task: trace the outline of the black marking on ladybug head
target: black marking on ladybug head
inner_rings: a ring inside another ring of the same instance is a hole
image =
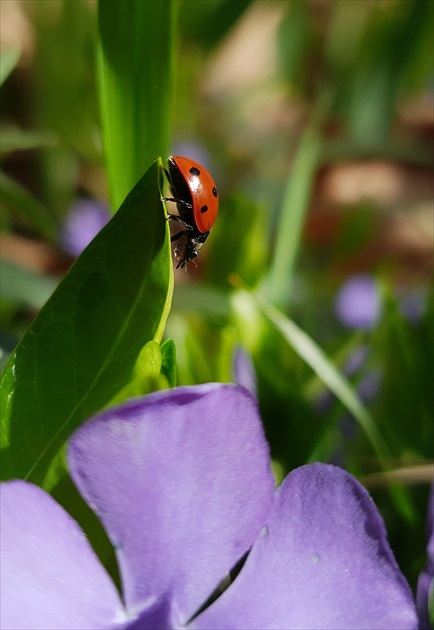
[[[194,176],[199,176],[200,174],[200,170],[195,167],[193,167],[189,169],[190,174]]]
[[[212,192],[213,196],[215,197],[219,196],[218,195],[216,187],[213,187]]]
[[[205,205],[201,207],[200,212],[203,213],[207,212],[208,211],[208,207],[209,206]]]

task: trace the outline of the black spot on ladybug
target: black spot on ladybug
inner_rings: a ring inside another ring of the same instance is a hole
[[[207,212],[208,210],[208,206],[205,205],[201,207],[200,212],[203,213]]]
[[[190,174],[194,175],[195,176],[199,176],[200,174],[200,170],[195,167],[193,167],[189,169]]]
[[[218,193],[217,194],[217,189],[214,187],[213,186],[212,193],[214,197],[217,197]]]

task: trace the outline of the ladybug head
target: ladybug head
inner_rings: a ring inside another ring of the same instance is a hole
[[[193,261],[196,267],[194,260],[198,255],[201,248],[205,242],[209,234],[209,232],[197,235],[191,238],[187,238],[185,242],[178,245],[175,249],[175,257],[178,263],[176,268],[184,268],[188,263]],[[181,255],[180,250],[183,250]]]
[[[182,257],[180,257],[179,252],[175,252],[175,257],[178,261],[176,268],[177,270],[180,266],[182,268],[187,267],[188,263],[193,262],[194,266],[197,267],[196,263],[194,259],[199,255],[199,251],[189,248],[185,248]]]

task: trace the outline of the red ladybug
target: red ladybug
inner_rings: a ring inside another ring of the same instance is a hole
[[[175,241],[184,236],[185,240],[175,248],[175,257],[178,262],[177,267],[184,267],[198,256],[199,251],[205,242],[216,219],[218,211],[218,193],[215,183],[210,174],[203,166],[191,159],[180,156],[169,156],[168,161],[169,168],[165,170],[174,197],[161,198],[165,201],[171,201],[176,203],[179,215],[168,214],[168,220],[174,220],[182,224],[185,229],[172,236],[171,241]]]

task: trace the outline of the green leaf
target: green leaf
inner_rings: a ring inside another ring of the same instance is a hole
[[[169,232],[160,198],[159,182],[161,165],[161,161],[154,163],[129,194],[116,215],[95,238],[77,260],[37,317],[13,354],[4,372],[1,387],[2,419],[2,439],[5,450],[1,470],[3,478],[18,477],[40,483],[51,461],[70,434],[79,424],[107,404],[129,380],[141,349],[150,340],[161,341],[171,302],[173,282]]]
[[[0,372],[4,372],[3,371],[6,365],[10,358],[10,352],[2,347],[0,347]]]
[[[173,339],[168,339],[162,344],[161,349],[162,361],[161,372],[166,378],[170,387],[176,387],[177,383],[176,364],[176,348]]]
[[[0,85],[2,85],[18,63],[21,53],[20,47],[12,47],[1,51],[0,60]]]
[[[119,404],[132,397],[142,396],[154,391],[167,388],[169,384],[164,374],[161,373],[162,363],[162,357],[160,347],[156,341],[152,340],[147,343],[141,351],[134,367],[130,381],[118,392],[110,402],[110,406]]]
[[[117,206],[145,168],[156,156],[168,154],[173,88],[174,44],[177,4],[174,0],[137,2],[118,0],[114,2],[99,1],[99,15],[98,77],[105,153],[113,208]]]

